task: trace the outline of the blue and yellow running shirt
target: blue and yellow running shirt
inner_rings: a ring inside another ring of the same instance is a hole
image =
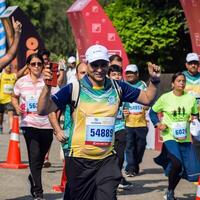
[[[146,113],[145,106],[141,104],[134,102],[135,103],[130,103],[126,102],[124,106],[124,107],[128,109],[130,114],[125,118],[125,123],[127,127],[146,127],[147,125],[146,117]],[[128,83],[132,86],[130,87],[138,88],[142,90],[146,90],[147,87],[144,81],[139,80],[134,84],[132,84]]]
[[[186,91],[197,99],[198,109],[200,114],[200,73],[198,73],[194,76],[191,75],[188,71],[184,71],[183,73],[186,77],[186,84],[185,91]]]
[[[93,159],[101,159],[106,157],[112,154],[113,150],[114,136],[114,127],[120,101],[116,91],[111,82],[108,78],[105,79],[105,83],[103,88],[93,88],[91,83],[87,75],[80,81],[81,88],[80,91],[80,95],[78,105],[75,109],[72,116],[73,120],[72,125],[69,136],[69,146],[68,144],[69,152],[69,156],[82,158]],[[59,92],[52,96],[52,100],[55,102],[59,109],[64,110],[67,104],[71,104],[72,83],[59,90]],[[140,89],[133,88],[126,83],[119,81],[118,83],[122,90],[122,101],[131,102],[136,101],[140,93]]]

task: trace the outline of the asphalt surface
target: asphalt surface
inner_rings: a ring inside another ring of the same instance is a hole
[[[160,153],[153,150],[146,150],[143,162],[141,166],[141,171],[140,175],[132,178],[127,179],[133,183],[133,187],[129,190],[122,190],[118,191],[118,200],[162,200],[165,191],[167,187],[167,178],[163,174],[163,170],[152,161],[154,157]],[[30,169],[8,169],[0,168],[0,200],[32,200],[28,192],[27,177]],[[44,198],[48,200],[61,200],[63,195],[62,193],[57,193],[53,191],[52,186],[59,184],[61,180],[62,166],[62,162],[60,158],[60,147],[58,143],[54,137],[53,144],[50,153],[50,160],[53,165],[49,168],[43,168],[43,178]],[[175,193],[179,200],[194,200],[196,195],[196,185],[195,185],[184,180],[181,180],[175,192]],[[0,135],[0,162],[6,161],[7,156],[8,147],[9,141],[9,134],[7,133],[2,134],[4,135]],[[20,145],[22,162],[27,164],[27,153],[25,144],[23,136],[21,134],[20,139]]]

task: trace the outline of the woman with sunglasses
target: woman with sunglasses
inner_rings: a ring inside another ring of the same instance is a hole
[[[35,53],[30,55],[27,59],[27,65],[29,69],[29,74],[19,79],[15,84],[12,99],[13,106],[15,107],[17,114],[21,115],[21,127],[23,131],[27,147],[29,161],[30,171],[30,175],[28,176],[28,180],[30,183],[31,188],[30,189],[31,194],[35,200],[43,200],[43,191],[42,187],[41,174],[45,156],[52,142],[53,138],[53,130],[47,115],[45,116],[41,116],[37,114],[37,105],[38,99],[44,85],[44,82],[42,76],[42,72],[44,65],[44,60],[39,54]]]
[[[200,163],[197,158],[190,140],[190,130],[189,125],[191,120],[198,118],[198,112],[196,99],[189,94],[184,91],[186,83],[186,77],[182,72],[178,72],[172,76],[172,91],[164,94],[157,100],[150,111],[150,117],[154,125],[161,131],[161,135],[164,142],[161,154],[156,158],[155,157],[155,162],[163,167],[168,178],[168,189],[163,199],[170,200],[177,200],[174,196],[174,191],[180,180],[184,178],[190,181],[197,181],[200,170]],[[161,112],[163,113],[163,117],[161,121],[156,114]]]

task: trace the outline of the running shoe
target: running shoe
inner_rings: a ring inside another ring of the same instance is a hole
[[[132,177],[136,176],[136,173],[132,171],[125,171],[126,176],[128,177]]]
[[[132,183],[128,181],[123,177],[121,180],[121,181],[118,187],[120,189],[129,189],[134,186],[133,185]]]
[[[40,193],[36,194],[36,195],[34,199],[35,200],[45,200],[43,197],[43,193]]]
[[[33,190],[34,186],[34,182],[32,177],[31,174],[29,174],[28,179],[29,191],[30,193],[33,197],[37,197],[36,196]]]
[[[167,191],[164,196],[164,200],[177,200],[174,196],[174,191],[172,190],[167,190]]]
[[[33,199],[35,200],[46,200],[42,197],[37,197],[35,198]]]

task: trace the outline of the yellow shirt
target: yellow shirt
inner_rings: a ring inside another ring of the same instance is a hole
[[[3,71],[0,75],[0,104],[5,104],[11,102],[11,96],[13,91],[14,85],[17,79],[17,77],[15,73],[12,73],[8,74],[4,72]]]
[[[126,126],[129,127],[135,127],[133,128],[141,127],[145,127],[147,126],[146,115],[146,109],[148,108],[138,103],[132,102],[134,103],[128,103],[126,102],[124,107],[128,108],[128,109],[130,113],[125,119]],[[132,87],[138,88],[142,90],[146,90],[147,87],[145,83],[144,82],[139,80],[139,81],[136,82],[138,83],[132,84]]]

